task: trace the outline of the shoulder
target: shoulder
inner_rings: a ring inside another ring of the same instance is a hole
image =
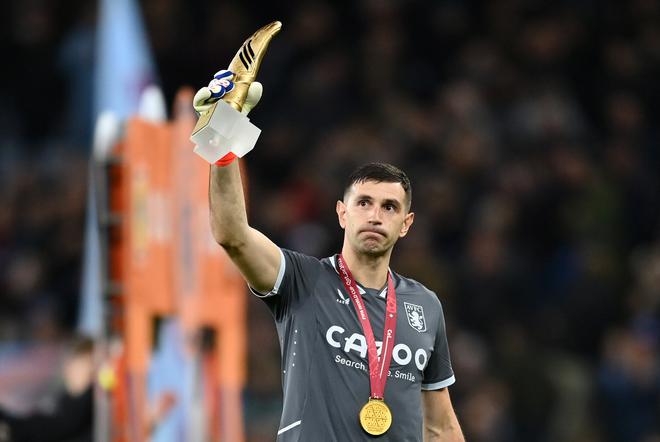
[[[281,250],[284,258],[283,267],[283,273],[292,277],[305,279],[310,283],[327,274],[336,272],[332,261],[332,257],[320,259],[306,254],[283,248]]]
[[[281,251],[287,262],[290,262],[294,264],[313,265],[319,265],[320,261],[318,258],[285,248],[281,248]]]
[[[282,254],[287,262],[297,266],[312,266],[329,270],[335,271],[334,256],[319,259],[319,258],[285,248],[281,248]]]
[[[415,302],[421,303],[429,307],[442,311],[441,301],[436,293],[428,288],[426,286],[414,279],[403,276],[395,272],[393,272],[396,294],[402,296]]]

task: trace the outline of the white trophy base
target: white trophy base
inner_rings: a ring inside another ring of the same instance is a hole
[[[191,141],[196,144],[193,151],[212,165],[231,151],[238,157],[242,157],[253,149],[261,132],[262,131],[250,122],[248,117],[239,112],[222,100],[219,100],[214,108],[208,123],[202,128],[191,136]]]

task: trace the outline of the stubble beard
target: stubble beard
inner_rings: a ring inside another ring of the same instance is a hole
[[[386,243],[382,243],[374,240],[362,240],[357,243],[356,251],[360,254],[374,258],[380,257],[386,255],[393,246],[393,244]]]

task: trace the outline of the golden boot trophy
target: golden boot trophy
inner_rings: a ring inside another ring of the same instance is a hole
[[[253,125],[246,116],[240,113],[247,99],[250,86],[255,80],[262,61],[272,37],[280,31],[282,24],[278,21],[274,21],[258,30],[245,41],[232,60],[228,68],[233,74],[234,87],[219,100],[211,105],[208,111],[201,115],[191,135],[191,139],[196,145],[195,152],[211,163],[214,163],[228,153],[232,152],[240,158],[253,148],[261,131]]]

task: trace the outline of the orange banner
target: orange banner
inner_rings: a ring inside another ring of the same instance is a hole
[[[193,91],[185,88],[177,96],[174,108],[174,120],[170,123],[152,123],[136,118],[127,120],[124,137],[112,151],[117,162],[108,168],[109,198],[110,211],[121,220],[111,228],[109,238],[109,276],[120,293],[111,302],[115,313],[111,330],[123,337],[126,375],[119,378],[131,380],[117,386],[113,399],[114,419],[128,419],[124,426],[129,430],[116,432],[111,440],[141,442],[145,439],[142,429],[147,413],[146,379],[153,347],[155,318],[178,316],[184,328],[186,351],[201,352],[195,344],[202,329],[209,330],[214,337],[214,348],[205,350],[204,377],[205,402],[207,406],[207,433],[214,436],[214,440],[240,441],[244,439],[241,395],[246,379],[246,286],[239,273],[222,249],[213,239],[209,224],[208,179],[209,165],[193,153],[189,137],[196,121],[191,105]]]
[[[173,257],[172,201],[171,156],[171,138],[169,126],[150,123],[140,119],[130,119],[127,124],[122,163],[127,205],[124,220],[124,237],[127,244],[124,256],[124,261],[128,270],[125,280],[125,293],[128,299],[142,303],[152,314],[165,315],[174,313],[174,302],[172,273]]]

